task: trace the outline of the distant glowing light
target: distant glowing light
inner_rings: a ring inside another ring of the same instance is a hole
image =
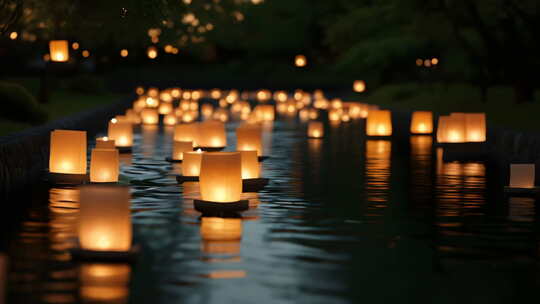
[[[11,32],[9,36],[10,39],[13,40],[17,39],[18,35],[18,33],[16,32]]]
[[[422,66],[423,64],[423,60],[419,58],[417,59],[416,60],[416,65],[418,66]]]
[[[78,42],[73,42],[72,45],[72,49],[74,50],[78,50],[80,46]]]
[[[305,67],[307,64],[307,58],[303,55],[297,55],[295,58],[295,65],[298,67]]]
[[[365,81],[361,80],[358,80],[354,82],[353,87],[354,91],[360,93],[364,92],[366,89],[366,85]]]
[[[148,58],[153,59],[157,58],[158,54],[158,51],[156,47],[152,46],[147,49],[147,54]]]
[[[85,59],[86,58],[90,56],[90,52],[88,50],[84,50],[82,53],[82,55]]]
[[[427,59],[425,60],[424,61],[424,66],[427,67],[431,67],[431,60]]]
[[[124,58],[128,56],[129,55],[129,51],[126,49],[122,49],[120,52],[121,57],[125,57]]]
[[[439,59],[437,58],[432,58],[431,61],[432,66],[433,65],[437,65],[439,63]]]

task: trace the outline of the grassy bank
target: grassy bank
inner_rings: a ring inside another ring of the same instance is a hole
[[[489,123],[493,125],[519,130],[530,131],[540,131],[540,125],[535,113],[540,113],[540,95],[537,91],[535,102],[516,105],[513,101],[513,90],[508,87],[494,87],[489,90],[486,104],[482,102],[479,89],[470,85],[462,84],[443,85],[439,84],[401,84],[384,86],[378,89],[367,98],[366,102],[390,108],[412,110],[429,110],[439,114],[446,114],[452,112],[485,112]]]
[[[88,94],[75,91],[68,88],[59,87],[51,91],[49,103],[41,105],[48,115],[48,121],[54,120],[92,108],[116,102],[121,98],[120,95],[103,92],[94,94]],[[29,123],[0,119],[0,136],[6,135],[15,132],[34,126]],[[6,81],[19,84],[25,87],[31,93],[36,97],[39,87],[39,80],[36,78],[12,78],[3,80]]]

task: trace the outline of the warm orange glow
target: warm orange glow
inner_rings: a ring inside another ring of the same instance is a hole
[[[78,42],[73,42],[72,45],[72,49],[74,50],[78,50],[80,46]]]
[[[300,67],[305,67],[307,64],[307,58],[303,55],[297,55],[295,58],[295,66]]]
[[[164,117],[163,121],[164,125],[168,126],[172,126],[176,125],[177,121],[177,118],[175,114],[168,114]]]
[[[206,241],[239,241],[242,237],[242,220],[239,218],[231,218],[209,217],[202,217],[201,220],[201,229],[200,227],[201,238]]]
[[[96,139],[96,143],[95,148],[98,149],[116,149],[115,142],[113,139],[110,139],[106,136],[99,138]]]
[[[198,140],[199,138],[199,128],[197,123],[190,123],[188,124],[179,124],[175,126],[174,133],[174,141],[176,141],[193,142],[193,146],[195,147],[199,146]]]
[[[69,59],[69,49],[68,42],[65,40],[53,40],[49,42],[49,50],[51,61],[56,62],[67,62]]]
[[[365,81],[361,80],[356,80],[353,84],[353,88],[355,92],[361,93],[366,91],[366,85]]]
[[[82,186],[80,191],[79,238],[79,242],[82,249],[96,251],[129,251],[131,247],[132,239],[130,203],[129,187],[113,186]]]
[[[92,263],[94,264],[83,263],[80,267],[79,275],[80,281],[80,296],[83,302],[116,303],[127,303],[129,296],[129,291],[128,287],[131,271],[130,265],[124,264],[113,263],[103,264]]]
[[[49,170],[53,173],[76,174],[86,174],[87,166],[87,149],[86,131],[60,130],[55,130],[51,132],[50,139],[50,149]]]
[[[217,202],[222,203],[235,202],[240,200],[242,189],[241,156],[240,152],[216,152],[212,153],[204,153],[202,156],[200,176],[200,190],[202,199],[206,201]]]
[[[322,138],[324,135],[324,126],[322,122],[313,121],[308,123],[308,137],[313,138]]]
[[[156,98],[159,96],[159,89],[155,88],[156,87],[151,87],[150,89],[149,87],[147,93],[149,97]]]
[[[439,119],[437,134],[437,141],[440,143],[461,143],[465,142],[465,135],[466,131],[465,124],[465,113],[454,113],[449,116],[440,116]]]
[[[237,143],[237,151],[244,151],[255,150],[258,156],[263,156],[262,135],[262,129],[260,125],[256,124],[244,124],[236,129]]]
[[[428,111],[416,111],[412,113],[412,116],[410,128],[410,132],[413,134],[431,134],[433,131],[433,116],[432,112]]]
[[[111,120],[108,125],[108,138],[113,139],[117,147],[131,147],[133,144],[133,127],[131,123],[126,121],[122,122],[114,122]]]
[[[84,50],[82,51],[82,55],[84,58],[88,58],[90,56],[90,52],[88,50]]]
[[[437,65],[439,63],[439,59],[437,58],[432,58],[431,61],[432,66],[433,65]]]
[[[258,101],[263,102],[265,102],[272,98],[272,95],[270,91],[266,90],[261,90],[257,92],[256,96]]]
[[[18,35],[18,33],[16,32],[11,32],[9,36],[10,39],[13,40],[17,39]]]
[[[202,147],[225,147],[227,144],[225,125],[222,121],[208,120],[199,124],[199,136],[198,145]]]
[[[150,125],[157,125],[159,121],[159,115],[157,109],[147,108],[141,111],[141,117],[143,124]]]
[[[161,102],[159,106],[158,111],[159,114],[166,115],[172,113],[173,109],[173,104],[171,103],[165,102]]]
[[[158,49],[156,47],[152,46],[149,46],[147,50],[147,56],[149,59],[153,59],[157,58],[158,54]]]
[[[210,94],[211,98],[216,99],[220,99],[222,95],[221,90],[217,89],[212,89],[214,90],[211,90]]]
[[[120,52],[120,56],[124,58],[128,56],[129,55],[129,51],[126,49],[122,49]]]
[[[93,149],[91,153],[90,176],[90,181],[98,183],[109,182],[117,182],[119,173],[119,154],[117,149]]]
[[[157,98],[153,97],[147,97],[145,100],[146,105],[145,106],[149,108],[158,108],[159,104],[159,100]]]
[[[201,107],[201,112],[203,116],[203,117],[208,118],[212,116],[214,111],[214,109],[212,105],[210,104],[203,104]]]
[[[511,188],[534,188],[535,184],[535,164],[510,164],[510,182],[509,184]]]
[[[341,121],[342,110],[340,109],[332,109],[328,111],[328,120],[331,122],[337,122]]]
[[[417,59],[416,60],[416,65],[420,67],[423,65],[423,60],[419,58]]]
[[[163,90],[165,91],[161,91],[159,95],[159,99],[164,102],[167,103],[171,104],[171,109],[172,107],[172,106],[171,102],[173,101],[173,97],[170,92],[169,90]],[[159,113],[162,114],[168,114],[166,113]]]
[[[173,153],[172,158],[175,160],[183,160],[183,154],[186,152],[193,152],[193,142],[191,141],[175,141],[173,144]]]
[[[182,174],[185,176],[199,176],[201,167],[202,155],[206,153],[204,153],[199,150],[200,151],[192,152],[183,152]]]
[[[366,134],[369,136],[392,136],[392,129],[391,112],[387,110],[376,110],[374,111],[369,111],[366,123]]]
[[[486,142],[486,118],[485,113],[467,113],[465,118],[466,128],[466,142]]]
[[[257,151],[251,150],[252,151],[245,150],[240,152],[241,156],[241,165],[242,179],[248,179],[259,178],[260,176],[259,164],[258,160]]]

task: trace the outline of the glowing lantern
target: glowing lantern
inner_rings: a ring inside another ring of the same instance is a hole
[[[236,129],[237,143],[237,151],[248,151],[252,150],[256,151],[258,156],[263,156],[262,137],[262,128],[258,125],[245,124]]]
[[[145,91],[144,88],[145,87],[139,86],[135,88],[137,89],[135,90],[136,94],[140,96],[144,94]]]
[[[69,59],[69,49],[68,42],[65,40],[53,40],[49,42],[50,60],[56,62],[67,62]]]
[[[274,93],[274,99],[279,102],[283,102],[287,101],[288,97],[288,94],[284,91],[278,91]]]
[[[105,186],[84,186],[80,188],[80,193],[79,236],[79,242],[82,249],[92,251],[121,252],[129,251],[132,243],[132,231],[130,214],[130,196],[128,187],[114,186]]]
[[[95,148],[98,149],[116,149],[115,142],[113,139],[109,139],[106,135],[105,137],[97,138],[96,140],[96,144]]]
[[[130,266],[126,264],[114,263],[83,263],[80,267],[79,275],[80,281],[80,297],[84,303],[127,303],[129,296],[129,291],[128,287],[131,271]]]
[[[182,175],[185,176],[198,176],[200,175],[202,156],[204,154],[206,154],[199,150],[195,152],[183,152]]]
[[[146,98],[142,96],[141,95],[133,104],[133,109],[136,113],[140,113],[146,106]]]
[[[466,142],[486,142],[486,120],[485,113],[467,113],[465,117],[466,129]]]
[[[242,189],[241,156],[240,152],[215,152],[213,153],[204,153],[202,157],[200,174],[199,178],[200,182],[200,189],[202,200],[211,202],[224,203],[236,202],[240,200]]]
[[[330,103],[331,108],[336,109],[341,109],[343,107],[343,103],[341,99],[335,98],[337,99],[332,99],[332,101]]]
[[[49,168],[51,173],[74,174],[86,174],[87,166],[87,146],[86,131],[60,130],[55,130],[51,132]]]
[[[415,111],[412,115],[411,123],[410,128],[410,132],[413,134],[431,134],[433,131],[433,116],[432,112],[428,111]]]
[[[216,99],[220,99],[222,95],[221,91],[218,89],[214,89],[212,90],[211,90],[210,94],[211,98]]]
[[[198,145],[201,147],[218,148],[225,147],[227,144],[226,134],[225,127],[224,123],[220,121],[210,120],[199,124],[199,136]]]
[[[221,109],[217,109],[213,114],[213,119],[218,120],[224,123],[228,121],[229,117],[228,113],[226,109],[220,108]]]
[[[149,59],[153,59],[157,58],[158,54],[158,49],[156,47],[152,46],[149,46],[147,50],[147,55]]]
[[[128,121],[133,124],[140,124],[141,122],[140,116],[137,113],[134,109],[127,109],[125,115],[126,116]]]
[[[192,142],[194,147],[198,147],[199,131],[198,124],[194,123],[190,124],[180,124],[175,126],[174,133],[174,141],[177,141]]]
[[[193,152],[193,142],[191,141],[175,141],[173,144],[173,154],[172,156],[173,160],[183,160],[183,154],[186,152]]]
[[[261,121],[272,121],[275,119],[275,115],[274,106],[272,105],[260,105],[256,107],[255,108],[254,112],[256,113],[257,118]]]
[[[141,111],[141,117],[143,124],[151,125],[155,125],[158,124],[159,120],[159,115],[157,110],[156,109],[146,108]]]
[[[148,89],[147,94],[149,97],[156,98],[159,96],[159,89],[154,87],[152,87]]]
[[[461,143],[465,142],[465,135],[466,131],[465,126],[465,115],[463,114],[457,115],[453,114],[449,116],[440,116],[439,119],[437,134],[437,139],[439,143]]]
[[[194,121],[197,117],[197,113],[194,111],[186,111],[182,113],[182,122],[186,123],[190,123]]]
[[[168,114],[163,118],[164,125],[171,126],[172,126],[176,125],[177,121],[177,118],[175,114]]]
[[[366,89],[366,85],[365,81],[361,80],[356,80],[355,82],[354,80],[353,87],[354,91],[360,93],[365,92]]]
[[[337,122],[341,121],[342,110],[340,109],[332,109],[328,111],[328,120],[331,122]]]
[[[180,97],[181,95],[181,89],[179,88],[175,88],[171,89],[171,96],[176,99]]]
[[[256,96],[258,101],[263,102],[265,102],[269,100],[272,96],[271,92],[267,90],[261,90],[257,92]]]
[[[165,90],[161,92],[160,92],[159,96],[160,100],[166,103],[171,103],[173,99],[171,94],[169,90]],[[165,114],[167,113],[162,113]]]
[[[295,58],[295,65],[298,67],[305,67],[307,64],[307,58],[303,55],[297,55]]]
[[[241,165],[242,179],[254,179],[260,177],[260,171],[257,153],[257,151],[251,150],[245,150],[243,151],[239,151],[241,155]]]
[[[299,114],[299,119],[303,122],[308,121],[309,119],[309,109],[305,108],[303,109],[301,109],[298,114]]]
[[[350,117],[351,119],[355,119],[362,118],[362,106],[360,103],[353,102],[349,102],[344,104],[344,106],[348,109],[347,113]]]
[[[309,109],[309,118],[312,120],[314,120],[318,118],[318,110],[316,109]]]
[[[114,140],[117,147],[131,147],[133,144],[133,125],[129,122],[120,122],[116,119],[112,119],[108,125],[108,137]]]
[[[119,169],[119,153],[117,149],[93,149],[91,153],[90,176],[90,181],[98,183],[108,182],[109,183],[118,181]]]
[[[535,164],[510,164],[510,188],[523,188],[530,189],[535,187]]]
[[[388,136],[392,135],[392,131],[391,112],[387,110],[377,110],[373,111],[369,111],[366,123],[366,134],[369,136]]]
[[[322,138],[324,135],[324,126],[322,122],[313,121],[308,123],[308,137],[313,138]]]
[[[159,106],[159,100],[157,98],[153,97],[147,97],[145,100],[146,105],[145,106],[149,108],[158,108]]]
[[[173,104],[171,103],[164,102],[159,104],[158,112],[159,114],[166,115],[172,113],[173,109]]]

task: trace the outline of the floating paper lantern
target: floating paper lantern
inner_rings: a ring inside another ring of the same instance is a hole
[[[298,67],[305,67],[307,64],[307,58],[303,55],[297,55],[295,58],[295,65]]]
[[[115,142],[116,147],[132,147],[133,143],[133,125],[129,122],[120,122],[116,119],[112,119],[108,125],[108,138],[113,139]]]
[[[168,126],[172,126],[176,125],[177,122],[177,118],[175,114],[167,114],[163,119],[163,121],[164,125]]]
[[[201,147],[218,148],[225,147],[227,144],[225,126],[223,122],[213,120],[209,120],[199,124],[199,134],[198,145]]]
[[[261,90],[257,92],[256,96],[258,101],[263,102],[265,102],[272,98],[272,93],[270,91],[266,90]]]
[[[328,120],[331,122],[337,122],[341,121],[342,110],[340,109],[332,109],[328,111]]]
[[[179,88],[172,88],[171,91],[171,96],[176,99],[180,97],[181,95],[181,89]]]
[[[432,112],[428,111],[415,111],[412,115],[411,123],[410,128],[410,132],[413,134],[431,134],[433,131],[433,117]]]
[[[147,55],[149,59],[153,59],[157,58],[158,54],[158,49],[156,47],[152,46],[149,46],[147,50]]]
[[[535,164],[510,164],[510,188],[523,188],[530,189],[535,187]]]
[[[119,173],[119,153],[117,149],[93,149],[91,153],[90,176],[90,182],[101,183],[106,182],[108,183],[117,182]]]
[[[135,124],[140,124],[141,122],[140,116],[137,113],[134,109],[127,109],[125,115],[130,123]]]
[[[200,176],[200,188],[202,200],[207,201],[221,203],[239,202],[242,190],[241,155],[239,152],[215,152],[213,153],[204,153],[202,156]]]
[[[130,196],[128,187],[116,186],[97,186],[84,186],[80,188],[80,203],[79,226],[78,232],[81,249],[92,251],[121,252],[130,251],[132,242],[132,232],[130,206]]]
[[[353,87],[354,91],[360,93],[365,92],[366,89],[366,85],[365,81],[361,80],[356,80],[355,82],[354,80]]]
[[[308,123],[308,137],[313,138],[322,138],[324,135],[324,126],[322,122],[313,121]]]
[[[274,93],[274,99],[278,102],[283,102],[287,101],[288,97],[288,96],[287,92],[283,91],[278,91]]]
[[[227,110],[223,108],[219,108],[213,113],[212,118],[216,120],[220,121],[224,123],[228,121],[229,117],[228,111]]]
[[[194,147],[196,147],[200,144],[198,143],[199,135],[199,128],[198,124],[194,123],[189,123],[187,124],[179,124],[175,126],[174,133],[174,141],[177,141],[192,142]]]
[[[206,154],[199,150],[195,152],[183,152],[182,175],[185,176],[198,176],[200,175],[202,156],[204,154]]]
[[[318,110],[316,109],[309,109],[309,118],[312,120],[314,120],[318,118],[319,114],[318,115]]]
[[[193,152],[193,142],[191,141],[175,141],[173,144],[173,154],[172,156],[173,160],[183,160],[183,154],[186,152]]]
[[[485,113],[467,113],[465,117],[466,129],[466,142],[486,142],[486,118]]]
[[[241,156],[241,171],[242,179],[254,179],[260,177],[260,171],[257,153],[257,151],[249,151],[245,150],[240,152]]]
[[[260,125],[252,124],[244,124],[236,129],[237,143],[237,151],[248,151],[252,150],[256,151],[258,156],[263,156],[262,135],[262,129]]]
[[[275,113],[274,106],[272,105],[259,105],[255,108],[254,112],[256,113],[257,118],[261,121],[273,121],[275,118]]]
[[[69,59],[69,49],[68,42],[65,40],[53,40],[49,42],[49,44],[50,60],[54,62],[67,62]]]
[[[145,91],[144,87],[140,86],[137,86],[135,90],[136,94],[139,96],[143,95]]]
[[[387,110],[376,110],[374,111],[369,111],[366,123],[366,134],[369,136],[392,136],[392,131],[391,112]]]
[[[145,107],[152,108],[158,108],[159,106],[159,100],[157,98],[153,97],[146,97],[145,102]]]
[[[213,106],[210,104],[203,104],[201,108],[201,112],[203,117],[207,119],[210,117],[212,117],[212,115],[214,111]]]
[[[159,106],[158,111],[159,114],[166,115],[172,113],[173,109],[173,104],[171,103],[165,102],[161,102]]]
[[[299,115],[299,119],[303,122],[305,122],[309,120],[309,109],[305,108],[301,110],[300,110],[298,114]]]
[[[449,116],[440,116],[439,119],[437,134],[437,139],[439,143],[461,143],[465,142],[466,129],[465,120],[465,113],[453,113]]]
[[[157,110],[156,109],[146,108],[141,111],[141,117],[143,124],[150,125],[155,125],[159,123],[159,115]]]
[[[112,263],[82,263],[79,270],[80,286],[79,293],[80,297],[84,303],[127,303],[129,296],[129,290],[128,286],[131,272],[131,268],[128,264]]]
[[[146,97],[142,96],[137,99],[137,100],[133,102],[133,109],[136,113],[140,113],[145,107],[146,109]]]
[[[60,130],[55,130],[51,132],[49,168],[51,173],[76,174],[86,174],[87,166],[87,146],[86,131]]]
[[[159,89],[154,87],[150,87],[149,89],[148,87],[147,94],[148,96],[154,98],[158,99],[157,98],[159,95]]]
[[[173,98],[169,90],[164,90],[166,91],[161,91],[159,95],[160,100],[164,102],[165,103],[171,103],[173,99]],[[166,113],[159,113],[162,114],[168,114]]]
[[[217,89],[212,89],[210,93],[210,97],[213,99],[220,99],[222,95],[222,94],[221,90]]]
[[[115,142],[113,139],[110,139],[106,136],[99,138],[96,139],[96,144],[95,148],[98,149],[116,149]]]

